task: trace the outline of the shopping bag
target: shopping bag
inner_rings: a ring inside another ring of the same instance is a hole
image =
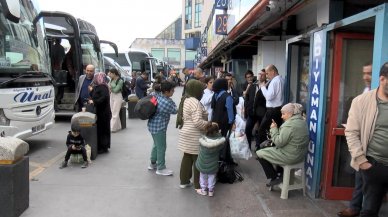
[[[252,153],[251,153],[247,139],[245,134],[237,135],[236,134],[234,131],[230,136],[229,139],[231,154],[233,158],[239,159],[243,159],[248,160],[251,156],[252,158]]]

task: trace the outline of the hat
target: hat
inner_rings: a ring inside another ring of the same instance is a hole
[[[71,126],[71,131],[76,132],[80,132],[81,130],[81,129],[78,123],[72,123]]]

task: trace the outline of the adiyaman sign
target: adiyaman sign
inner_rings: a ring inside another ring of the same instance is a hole
[[[320,167],[322,159],[321,155],[323,142],[322,141],[323,129],[321,125],[323,122],[322,113],[323,109],[323,81],[324,83],[323,68],[324,51],[326,42],[325,31],[315,32],[313,37],[312,56],[312,61],[310,65],[309,89],[310,97],[309,103],[310,103],[308,118],[309,135],[310,139],[305,166],[306,170],[306,187],[308,192],[311,197],[316,197],[319,190],[320,174]]]

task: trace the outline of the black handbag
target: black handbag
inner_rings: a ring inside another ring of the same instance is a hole
[[[272,140],[270,139],[268,139],[266,140],[261,143],[260,144],[260,149],[271,147],[275,146]]]
[[[227,183],[232,184],[237,181],[243,181],[244,179],[241,174],[237,171],[235,170],[234,165],[223,161],[220,161],[219,164],[219,169],[217,173],[217,178],[218,182],[223,183]]]
[[[89,104],[88,102],[85,106],[87,112],[88,112],[96,114],[96,110],[94,104]]]
[[[261,142],[259,146],[260,148],[261,149],[270,147],[274,147],[275,145],[270,137],[268,130],[267,132],[267,139],[265,141]]]

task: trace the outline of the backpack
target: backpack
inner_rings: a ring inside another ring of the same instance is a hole
[[[225,162],[226,161],[220,161],[219,164],[219,169],[217,173],[217,181],[221,183],[227,183],[232,184],[237,181],[243,181],[244,178],[242,176],[238,171],[236,171],[233,164]]]
[[[157,105],[158,104],[156,96],[152,95],[147,95],[139,100],[136,104],[134,110],[134,112],[140,119],[145,120],[149,119],[156,113]]]
[[[125,84],[125,81],[121,78],[117,80],[116,83],[116,85],[119,80],[123,80],[123,85],[121,89],[121,93],[124,101],[127,102],[128,102],[128,96],[130,95],[130,91]]]

